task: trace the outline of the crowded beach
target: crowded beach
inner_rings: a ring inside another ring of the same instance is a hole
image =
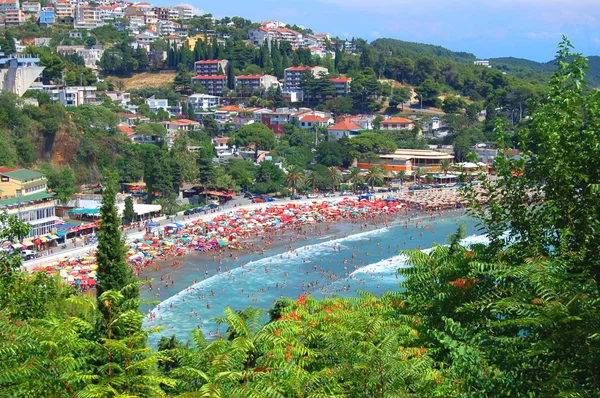
[[[344,198],[337,201],[315,201],[308,203],[267,204],[261,208],[231,210],[204,220],[198,219],[171,223],[164,226],[154,226],[152,222],[146,225],[146,233],[143,237],[127,244],[127,260],[133,268],[136,275],[141,275],[144,269],[160,260],[172,262],[173,267],[179,264],[178,258],[192,252],[208,253],[212,252],[219,253],[227,251],[237,259],[239,251],[255,250],[253,240],[265,236],[273,235],[278,230],[300,229],[304,226],[324,223],[328,224],[345,220],[369,219],[379,216],[393,216],[411,209],[425,211],[436,211],[463,207],[464,203],[458,191],[452,190],[437,191],[402,194],[394,197],[378,198],[371,194],[363,195],[356,199]],[[77,256],[68,257],[34,268],[35,271],[59,275],[72,285],[81,290],[85,290],[96,285],[97,280],[94,250]]]

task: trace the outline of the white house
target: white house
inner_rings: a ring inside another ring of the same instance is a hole
[[[217,107],[219,104],[219,97],[206,94],[193,94],[188,97],[188,105],[193,107],[194,111],[203,110],[207,110],[210,108]]]
[[[298,124],[299,127],[305,129],[311,129],[315,127],[326,127],[334,123],[334,119],[330,117],[324,117],[316,115],[306,115],[308,116],[301,117]]]
[[[151,112],[156,113],[157,113],[159,109],[163,109],[164,111],[168,111],[169,107],[167,99],[156,99],[155,96],[151,96],[151,97],[145,100],[145,102],[149,107]]]
[[[385,120],[380,123],[380,130],[412,130],[414,126],[414,121],[409,119],[398,117],[392,117],[392,118]]]
[[[343,137],[353,137],[359,135],[362,129],[359,125],[346,121],[342,121],[328,128],[328,134],[332,136],[337,140]]]
[[[232,156],[236,156],[239,152],[235,145],[228,145],[229,137],[220,137],[213,139],[213,144],[217,157],[220,158],[228,157]]]

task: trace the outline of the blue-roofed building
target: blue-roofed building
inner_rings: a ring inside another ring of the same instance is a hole
[[[55,22],[55,15],[54,8],[50,7],[44,7],[41,11],[39,17],[38,24],[45,27],[53,25]]]

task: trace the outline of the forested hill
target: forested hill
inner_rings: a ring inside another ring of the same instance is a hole
[[[476,60],[475,55],[467,52],[455,52],[440,46],[434,45],[410,42],[388,38],[383,38],[375,40],[370,44],[378,50],[386,50],[391,51],[393,55],[400,56],[405,56],[414,54],[429,55],[453,60],[459,62],[472,62]]]
[[[440,46],[434,45],[410,42],[388,38],[382,38],[374,41],[370,44],[379,51],[391,51],[392,55],[404,57],[414,55],[426,55],[449,59],[458,62],[473,62],[478,58],[473,54],[465,52],[456,52]],[[534,61],[521,58],[509,57],[501,57],[499,58],[491,58],[490,61],[493,67],[521,78],[538,80],[539,81],[547,81],[551,75],[555,70],[555,60],[544,63]],[[600,56],[589,56],[589,70],[586,80],[589,85],[596,88],[600,88]]]
[[[522,78],[532,77],[533,74],[540,73],[544,74],[548,76],[555,71],[555,60],[546,63],[542,63],[520,58],[507,57],[503,58],[494,58],[490,59],[491,64],[496,68],[508,72],[512,73]],[[586,80],[589,85],[596,88],[600,88],[600,56],[588,56],[589,71],[586,77]]]

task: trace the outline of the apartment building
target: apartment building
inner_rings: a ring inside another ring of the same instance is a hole
[[[220,97],[206,94],[194,94],[189,96],[187,101],[188,107],[191,105],[195,112],[201,110],[205,111],[215,107],[219,107],[219,98]]]
[[[168,100],[166,99],[156,99],[155,96],[151,96],[151,97],[146,99],[145,102],[149,107],[151,112],[156,113],[161,109],[168,112],[169,107]]]
[[[194,63],[194,68],[196,75],[205,76],[213,76],[222,75],[226,74],[228,60],[201,60]]]
[[[45,7],[41,9],[38,21],[38,23],[41,27],[45,27],[52,26],[55,22],[55,11],[53,7]]]
[[[178,19],[179,17],[179,11],[172,7],[154,7],[153,10],[156,16],[159,20],[163,20],[167,21],[169,20]]]
[[[74,29],[92,29],[99,26],[102,26],[104,23],[101,17],[103,11],[97,6],[79,5],[75,8],[74,19]]]
[[[257,46],[261,46],[266,40],[270,47],[270,45],[273,40],[280,42],[284,41],[290,43],[295,49],[304,45],[303,34],[288,28],[282,27],[267,27],[269,26],[273,26],[272,23],[263,23],[263,26],[255,29],[250,29],[248,32],[250,41]]]
[[[23,12],[19,9],[9,9],[5,11],[4,16],[4,22],[6,26],[23,25],[25,20],[25,16]]]
[[[278,85],[278,81],[276,76],[268,75],[244,75],[235,77],[235,88],[237,92],[251,94],[254,90],[263,89],[267,89],[275,85]]]
[[[188,20],[193,18],[193,11],[191,7],[183,5],[180,5],[175,7],[179,15],[178,17],[179,19]]]
[[[57,53],[64,56],[69,55],[75,54],[81,56],[84,60],[86,67],[93,68],[97,68],[97,62],[100,61],[105,50],[103,46],[94,46],[88,50],[84,45],[72,45],[70,46],[57,46]]]
[[[352,78],[331,78],[328,80],[332,81],[335,90],[336,96],[337,97],[341,97],[348,96],[350,93]]]
[[[196,76],[192,78],[192,84],[199,83],[203,85],[209,95],[218,96],[223,96],[223,90],[226,86],[227,80],[226,76]]]
[[[163,36],[167,36],[172,35],[176,32],[180,32],[179,31],[181,27],[181,24],[177,23],[177,22],[169,20],[161,20],[159,19],[156,23],[156,30],[159,35]]]
[[[55,0],[54,5],[55,13],[55,17],[57,22],[62,23],[72,22],[73,17],[74,13],[74,9],[72,5],[66,0]]]
[[[308,71],[312,73],[315,78],[319,78],[323,75],[328,74],[328,69],[320,66],[314,66],[310,67],[304,66],[299,66],[297,67],[292,67],[285,69],[284,74],[284,89],[289,90],[299,90],[303,75]]]
[[[33,13],[38,14],[41,10],[41,4],[38,2],[23,2],[21,5],[21,10],[25,13]]]
[[[125,13],[124,8],[116,4],[112,5],[102,5],[97,7],[100,11],[100,19],[103,21],[114,20],[120,18],[124,18]]]
[[[0,13],[5,13],[10,10],[19,10],[20,8],[20,4],[18,0],[0,0]]]
[[[54,194],[47,192],[47,178],[42,174],[28,169],[12,168],[0,166],[0,211],[6,211],[9,216],[16,216],[21,220],[29,224],[31,227],[28,237],[33,237],[53,233],[55,222],[60,219],[55,216],[55,204],[53,198]]]
[[[271,113],[261,113],[259,117],[260,117],[260,122],[266,125],[270,129],[278,136],[284,135],[285,131],[283,130],[283,126],[290,123],[292,114],[288,112],[273,112]]]

